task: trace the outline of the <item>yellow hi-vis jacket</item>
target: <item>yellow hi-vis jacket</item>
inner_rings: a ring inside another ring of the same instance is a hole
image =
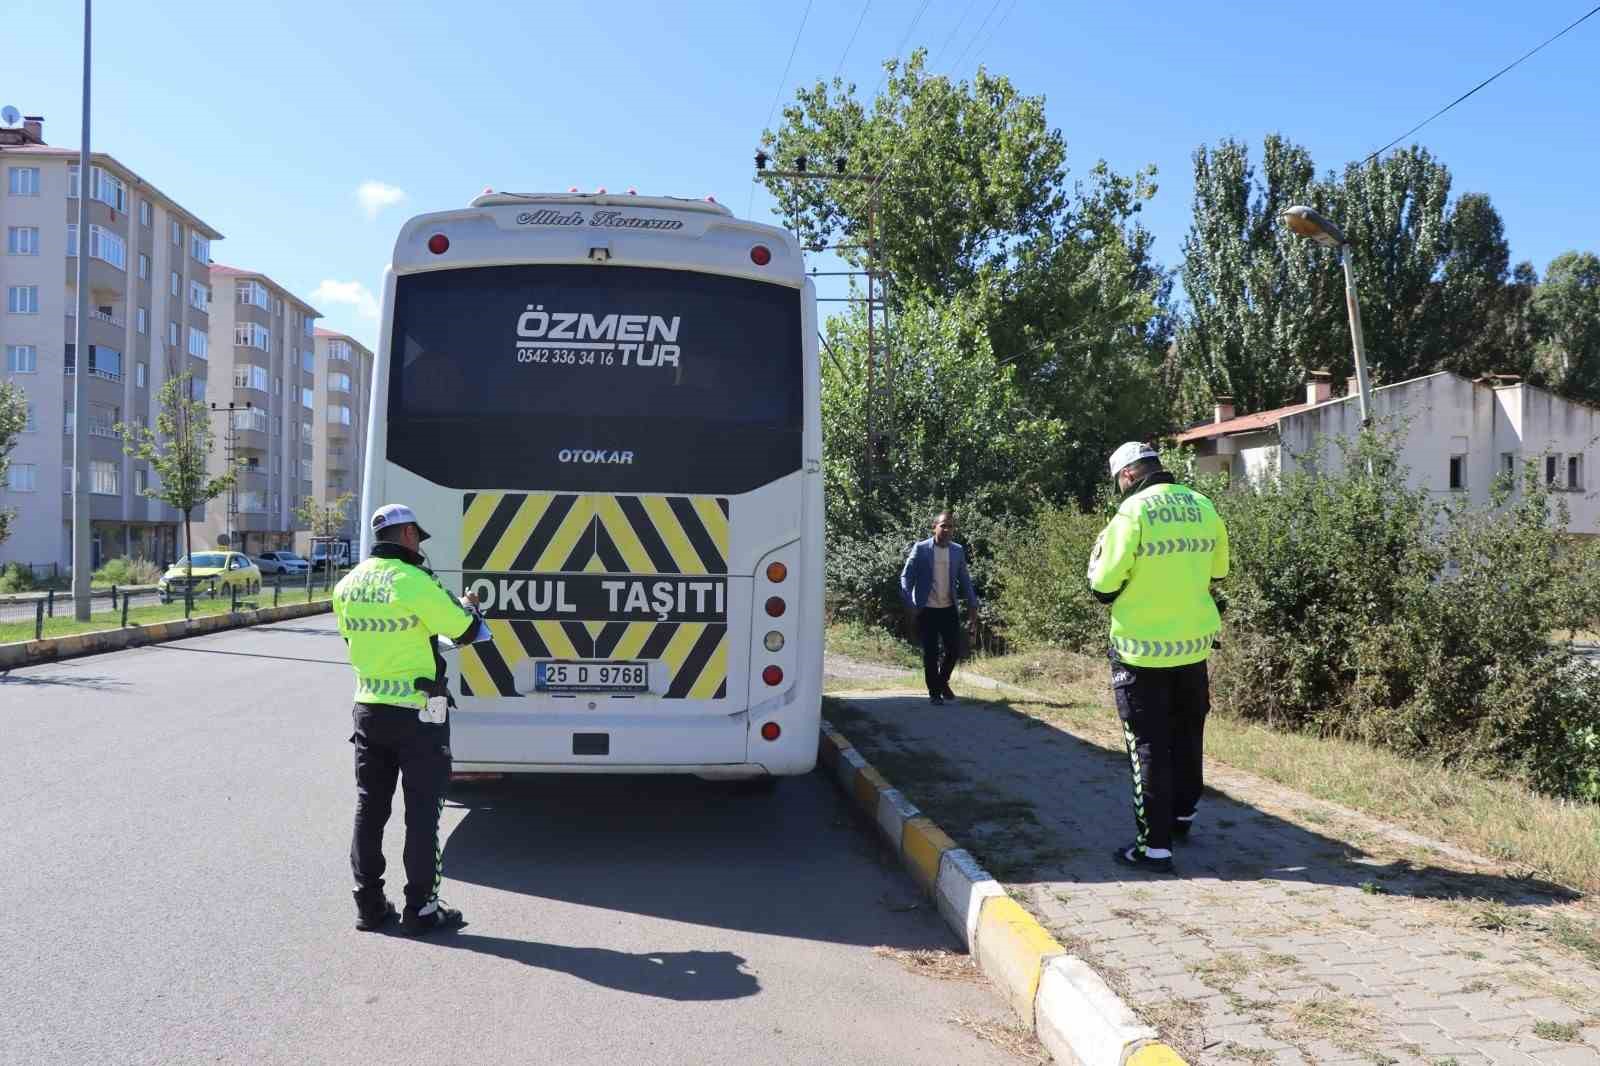
[[[381,543],[374,550],[374,556],[362,562],[335,586],[332,602],[340,633],[348,643],[351,663],[357,674],[355,702],[426,708],[428,695],[415,686],[418,678],[430,683],[441,680],[442,659],[437,658],[433,638],[442,635],[455,639],[469,633],[477,622],[431,573],[407,560],[405,548]]]
[[[1210,581],[1227,576],[1230,567],[1227,532],[1210,499],[1160,472],[1134,487],[1097,539],[1088,566],[1089,585],[1099,598],[1111,601],[1110,645],[1116,658],[1131,666],[1176,667],[1206,660],[1220,628],[1220,616],[1210,592]]]

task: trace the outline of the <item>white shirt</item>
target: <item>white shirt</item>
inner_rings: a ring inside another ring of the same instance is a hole
[[[932,548],[933,558],[933,579],[927,603],[928,607],[940,608],[953,606],[950,575],[950,550],[948,546],[939,546],[936,542]]]

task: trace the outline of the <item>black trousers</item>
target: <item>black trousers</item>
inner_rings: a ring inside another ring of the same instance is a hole
[[[926,607],[920,610],[919,627],[922,645],[925,680],[930,696],[942,694],[960,657],[960,624],[956,606],[946,607]],[[941,642],[943,646],[943,653],[941,658]]]
[[[1112,659],[1112,686],[1131,766],[1137,847],[1170,849],[1174,820],[1193,818],[1203,789],[1203,733],[1209,709],[1209,684],[1205,662],[1171,668],[1133,667]]]
[[[437,827],[449,781],[451,762],[449,723],[432,724],[420,721],[416,707],[357,703],[353,708],[354,731],[349,741],[353,743],[357,796],[351,852],[351,863],[357,892],[370,896],[382,894],[386,865],[382,850],[383,832],[390,816],[397,779],[403,779],[406,813],[406,829],[403,860],[407,878],[405,904],[419,908],[437,896],[442,870]]]

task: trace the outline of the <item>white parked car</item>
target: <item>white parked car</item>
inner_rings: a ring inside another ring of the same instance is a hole
[[[310,566],[307,560],[291,551],[266,551],[256,557],[257,565],[263,574],[305,574]]]

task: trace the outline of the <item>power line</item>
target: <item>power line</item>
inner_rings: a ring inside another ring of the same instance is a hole
[[[897,63],[922,16],[932,0],[923,0],[922,4],[908,26],[896,50],[894,57]],[[888,78],[888,71],[886,67],[873,94],[874,101],[881,92]]]
[[[979,45],[974,53],[974,61],[980,61],[983,54],[998,36],[1005,23],[1018,4],[1019,0],[1011,0],[1010,4],[991,28],[987,38]]]
[[[777,87],[767,120],[763,126],[763,130],[770,127],[788,77],[789,72],[813,4],[814,0],[807,0],[807,4],[793,42],[789,56]],[[747,204],[746,217],[749,217],[753,207],[754,184],[753,182]]]
[[[959,69],[972,45],[981,34],[996,11],[999,7],[1002,0],[995,0],[988,13],[980,23],[977,29],[967,43],[962,52],[950,69],[950,75],[954,74],[955,70]]]
[[[1410,136],[1526,60],[1566,34],[1591,17],[1600,12],[1600,5],[1597,5],[1569,25],[1478,84],[1406,132],[1362,160],[1363,166]]]
[[[871,0],[866,0],[854,29],[847,43],[836,68],[834,78],[838,79],[842,71],[843,66],[864,21],[865,16],[870,6]]]
[[[960,17],[941,46],[938,53],[941,59],[945,55],[960,29],[973,9],[976,0],[970,0],[962,11]]]

